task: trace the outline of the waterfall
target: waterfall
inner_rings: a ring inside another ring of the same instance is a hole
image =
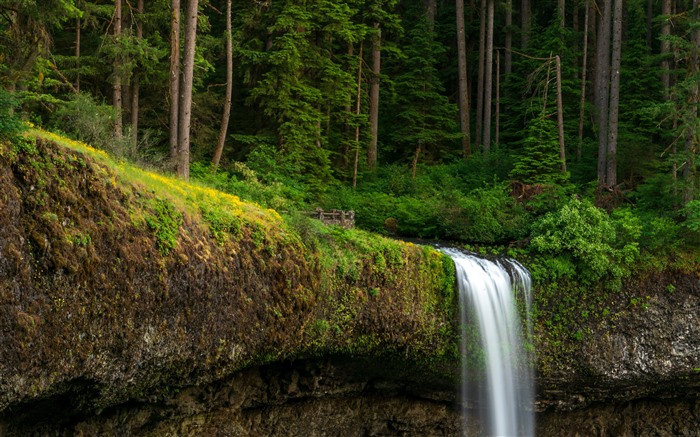
[[[529,320],[531,296],[531,283],[529,274],[523,266],[513,260],[490,261],[453,249],[441,249],[454,260],[460,296],[460,308],[462,332],[462,383],[461,392],[463,406],[476,405],[482,417],[481,421],[485,434],[491,436],[534,436],[532,370],[532,360],[523,343],[523,330],[529,338],[532,331]],[[521,325],[515,298],[515,293],[521,293],[527,316],[525,328]],[[478,342],[477,352],[473,351],[474,339],[467,336],[471,331]],[[475,331],[471,327],[477,328],[478,336]],[[468,415],[464,413],[465,422]]]

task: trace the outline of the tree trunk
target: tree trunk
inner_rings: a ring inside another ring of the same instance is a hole
[[[506,0],[505,22],[506,32],[505,30],[504,51],[504,73],[506,76],[512,73],[512,46],[513,32],[512,27],[513,5],[513,0]]]
[[[477,93],[476,116],[476,135],[477,147],[482,141],[483,111],[484,89],[485,46],[486,34],[486,26],[487,4],[487,0],[481,0],[480,13],[479,51],[478,60],[477,84],[476,87]]]
[[[230,116],[232,99],[233,81],[233,51],[232,28],[232,0],[227,0],[226,13],[226,60],[227,66],[226,85],[225,100],[220,131],[214,156],[212,160],[212,166],[215,171],[219,165],[227,135]]]
[[[670,16],[672,13],[672,0],[662,0],[662,11],[663,21],[661,27],[661,35],[660,52],[662,59],[662,70],[661,77],[662,85],[666,99],[670,98],[670,89],[671,85],[670,72],[670,61],[669,56],[671,51],[669,38],[671,34],[671,27]]]
[[[543,100],[542,115],[546,114],[546,110],[548,102],[548,96],[551,73],[552,60],[554,59],[550,51],[549,57],[547,61],[547,70],[544,89],[543,92]]]
[[[618,120],[619,110],[620,74],[621,58],[622,36],[622,24],[623,0],[615,0],[614,5],[612,50],[611,69],[610,98],[609,123],[607,154],[606,185],[611,188],[617,186],[617,161],[616,157],[617,149]]]
[[[180,0],[172,0],[171,5],[170,61],[169,80],[169,96],[170,100],[169,131],[170,157],[173,162],[177,161],[178,149],[178,131],[179,107],[180,55]]]
[[[361,112],[361,101],[363,61],[363,45],[361,42],[358,60],[357,89],[355,113],[359,119]],[[355,133],[355,151],[353,169],[353,178],[352,180],[353,190],[356,190],[357,177],[359,160],[360,140],[360,127],[359,120],[356,120]]]
[[[198,6],[198,0],[188,0],[184,25],[184,36],[185,44],[183,58],[183,66],[182,81],[180,87],[178,146],[178,176],[186,180],[189,179],[190,135],[191,112],[193,93],[194,60],[195,56],[196,39]]]
[[[462,136],[462,146],[464,157],[468,158],[471,154],[470,117],[469,108],[470,104],[469,100],[468,91],[466,41],[464,17],[464,0],[456,0],[457,48],[458,46],[458,83],[459,101],[460,123]]]
[[[345,176],[351,169],[350,163],[351,149],[356,150],[352,145],[351,141],[342,141],[342,153],[340,158],[342,161],[340,165]],[[349,99],[346,103],[344,108],[345,120],[345,133],[349,136],[353,130],[351,113],[354,114],[354,111],[352,101]],[[352,43],[349,43],[347,49],[347,56],[348,60],[355,59],[354,51],[354,47]],[[362,61],[361,56],[359,60],[360,64]],[[362,48],[362,41],[361,46]]]
[[[80,58],[81,54],[81,32],[82,22],[80,18],[77,18],[76,23],[76,32],[75,47],[76,67],[77,71],[74,89],[75,87],[76,93],[80,93],[80,74],[81,62]]]
[[[560,156],[562,173],[566,173],[567,169],[566,164],[566,156],[565,145],[564,126],[563,109],[562,92],[561,61],[559,55],[556,55],[555,59],[556,65],[556,80],[557,102],[557,116],[558,134],[560,150]]]
[[[487,25],[486,46],[485,50],[484,95],[484,111],[483,134],[483,147],[484,153],[490,152],[491,140],[492,88],[493,70],[493,56],[494,12],[494,0],[488,0]]]
[[[416,178],[417,172],[417,166],[419,159],[420,155],[422,152],[422,143],[419,142],[417,147],[415,153],[414,157],[412,161],[412,173],[411,171],[412,176],[412,180],[414,183]]]
[[[436,0],[424,0],[426,11],[426,17],[428,21],[429,29],[431,33],[434,31],[434,26],[437,7]]]
[[[646,21],[646,44],[649,51],[651,52],[652,47],[653,43],[653,28],[654,0],[647,0]]]
[[[494,142],[495,146],[498,147],[500,138],[500,70],[500,52],[496,50],[496,79],[495,90],[496,94],[495,99],[495,127],[494,131],[495,135]]]
[[[529,38],[531,25],[530,8],[530,0],[521,0],[521,49],[526,50],[528,46],[529,42]]]
[[[576,151],[576,157],[579,162],[581,158],[581,152],[583,140],[583,135],[585,116],[586,89],[587,81],[588,40],[589,30],[589,19],[591,7],[586,3],[584,14],[584,27],[583,44],[582,67],[579,115],[578,134],[578,139]]]
[[[132,141],[134,145],[138,144],[139,107],[140,101],[140,72],[136,71],[133,76],[132,82],[131,111],[131,129]],[[140,41],[143,37],[143,24],[144,0],[137,0],[136,37]]]
[[[599,4],[602,15],[598,21],[595,85],[595,104],[597,112],[598,136],[598,167],[597,172],[598,180],[600,185],[605,185],[607,181],[607,154],[609,101],[610,63],[610,36],[611,14],[611,0],[601,0]]]
[[[116,113],[116,117],[114,127],[114,133],[116,138],[121,138],[123,129],[122,120],[122,95],[121,66],[120,54],[116,54],[114,59],[113,70],[113,106]],[[113,32],[115,43],[120,39],[122,31],[122,0],[115,0],[115,7],[113,28]]]
[[[377,162],[378,127],[379,103],[379,98],[381,66],[381,30],[378,23],[374,23],[375,33],[372,38],[372,72],[370,84],[369,116],[370,130],[370,143],[368,149],[368,165],[371,171],[375,169]]]
[[[689,106],[685,122],[686,126],[685,151],[688,158],[683,170],[683,176],[686,183],[683,195],[683,202],[687,203],[693,200],[696,188],[696,178],[697,174],[696,157],[700,140],[698,126],[698,107],[700,103],[700,87],[696,79],[691,86],[688,98],[688,102]],[[688,64],[688,74],[692,77],[697,77],[700,70],[700,61],[699,57],[700,43],[700,29],[697,25],[700,20],[700,0],[694,0],[693,5],[692,18],[696,25],[693,29],[691,35],[691,52]]]
[[[560,28],[563,29],[565,28],[565,0],[557,0],[558,11],[559,21]]]

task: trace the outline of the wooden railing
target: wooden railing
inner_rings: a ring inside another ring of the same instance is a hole
[[[329,224],[339,225],[347,229],[353,228],[355,225],[355,214],[353,210],[348,211],[336,210],[325,211],[321,208],[317,208],[314,212],[309,213],[310,217],[321,220],[324,224],[331,225]]]

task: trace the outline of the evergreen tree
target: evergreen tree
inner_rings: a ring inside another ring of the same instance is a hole
[[[526,184],[560,184],[565,182],[568,176],[561,172],[561,162],[559,154],[559,147],[556,123],[541,113],[540,116],[531,120],[525,132],[524,149],[510,174],[511,178]]]
[[[408,43],[404,51],[405,58],[398,68],[402,73],[395,78],[396,97],[395,102],[395,123],[391,131],[391,138],[400,150],[400,155],[406,156],[412,152],[413,160],[412,171],[415,176],[416,166],[422,154],[426,154],[433,161],[438,161],[455,149],[454,142],[462,138],[458,123],[458,109],[443,93],[444,89],[439,79],[435,58],[444,50],[435,40],[435,33],[431,31],[429,22],[425,18],[419,20],[415,27],[408,33]]]
[[[347,4],[321,0],[293,4],[269,5],[274,20],[261,29],[264,33],[244,46],[241,51],[248,81],[251,87],[249,103],[255,103],[274,123],[273,127],[279,138],[279,147],[285,159],[294,164],[307,183],[316,190],[321,190],[331,178],[331,171],[326,134],[321,127],[327,122],[328,112],[344,111],[354,96],[355,78],[353,72],[345,69],[341,58],[335,56],[334,45],[340,43],[350,44],[358,42],[364,31],[351,21],[357,12]],[[248,23],[252,26],[263,11],[269,12],[264,9],[252,10]]]

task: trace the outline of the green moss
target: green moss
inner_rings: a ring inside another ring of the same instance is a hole
[[[37,350],[14,351],[12,366],[29,366],[38,355],[60,381],[81,377],[86,361],[100,372],[114,372],[115,377],[107,382],[92,373],[86,377],[95,378],[94,408],[104,408],[127,400],[167,393],[180,387],[219,379],[247,366],[300,356],[317,357],[331,354],[393,357],[409,366],[417,364],[437,370],[458,356],[454,325],[454,267],[449,259],[436,251],[357,230],[348,230],[301,218],[284,221],[275,212],[261,209],[231,196],[117,163],[84,145],[55,137],[37,142],[37,155],[17,155],[10,172],[21,202],[18,233],[27,233],[26,244],[15,257],[29,260],[25,276],[17,275],[20,284],[40,296],[27,311],[28,329],[17,329],[17,344],[36,344]],[[158,355],[159,359],[135,363],[133,359]],[[55,145],[54,140],[81,151],[77,153]],[[36,192],[38,182],[46,183],[46,189]],[[28,336],[41,334],[41,343]],[[129,372],[128,380],[119,375],[123,371]]]
[[[156,198],[149,201],[153,214],[145,216],[145,220],[149,228],[154,234],[159,249],[163,255],[167,255],[176,245],[180,226],[182,222],[182,214],[174,208],[173,204],[166,199],[162,198]]]
[[[199,206],[202,216],[208,224],[213,237],[222,245],[231,238],[236,239],[240,237],[241,233],[241,219],[230,211],[215,204],[204,202]]]

